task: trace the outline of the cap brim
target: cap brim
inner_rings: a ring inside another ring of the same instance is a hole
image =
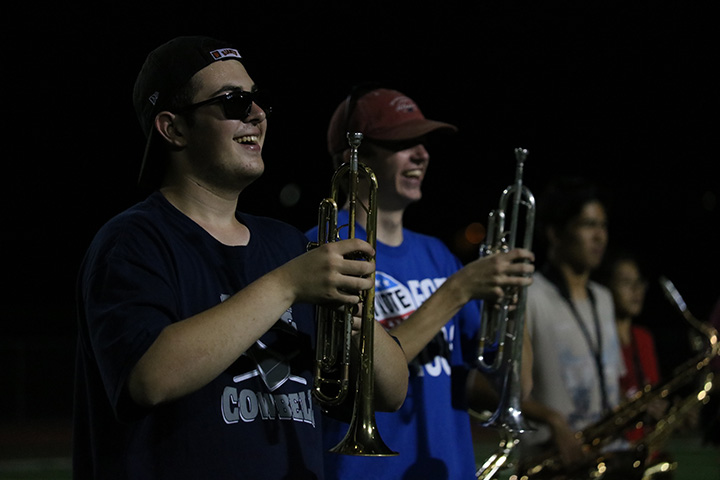
[[[376,131],[365,132],[365,136],[370,139],[387,140],[406,140],[420,137],[435,131],[439,131],[456,132],[458,128],[453,125],[443,122],[425,119],[417,119],[402,124],[392,128],[387,128]]]

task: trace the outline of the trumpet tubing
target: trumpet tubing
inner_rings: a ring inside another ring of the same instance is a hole
[[[489,213],[486,239],[480,250],[480,255],[485,256],[508,251],[519,246],[531,250],[535,213],[535,199],[529,189],[523,185],[524,164],[528,154],[526,149],[516,148],[516,176],[515,183],[509,186],[502,192],[498,208]],[[512,313],[510,307],[512,293],[511,289],[506,289],[504,297],[495,305],[485,303],[482,314],[480,341],[478,353],[478,363],[483,371],[494,373],[501,369],[505,355],[505,338],[517,338],[517,333],[522,334],[522,329],[518,332],[524,311],[525,287],[518,292],[518,306]],[[520,226],[519,220],[521,209],[525,210],[523,244],[517,245],[517,239]],[[497,348],[493,362],[485,361],[487,345],[497,344]],[[506,230],[505,226],[508,219],[511,226]],[[511,206],[510,217],[506,215]],[[507,329],[513,326],[515,331]]]
[[[352,331],[352,312],[348,305],[340,311],[323,306],[317,306],[316,312],[318,331],[317,339],[314,384],[314,395],[324,406],[333,406],[341,403],[346,397],[349,389],[350,363],[350,342]],[[337,217],[338,211],[337,200],[333,196],[322,200],[319,208],[318,219],[318,242],[310,245],[314,247],[322,244],[336,241],[338,233]]]
[[[374,330],[375,326],[374,309],[375,288],[361,292],[362,318],[359,345],[359,360],[357,381],[354,392],[352,417],[349,428],[343,440],[329,451],[340,454],[370,456],[389,456],[398,454],[386,446],[380,437],[375,421],[374,404]],[[332,179],[330,197],[323,200],[319,208],[318,242],[313,246],[338,240],[337,212],[341,187],[344,183],[347,189],[349,217],[348,226],[348,238],[355,238],[355,226],[358,208],[364,208],[366,215],[366,240],[375,250],[376,246],[377,202],[377,180],[372,170],[359,162],[358,151],[362,138],[362,133],[347,133],[351,150],[350,159],[336,170]],[[335,309],[322,306],[317,307],[318,330],[314,388],[314,395],[322,405],[331,406],[342,403],[349,393],[353,313],[354,305],[345,305],[340,313]],[[367,205],[363,204],[358,194],[361,177],[367,182],[369,193]],[[375,256],[362,258],[367,261],[375,263]],[[374,271],[372,277],[374,286]]]
[[[514,467],[514,450],[519,442],[519,435],[528,429],[522,414],[520,406],[522,397],[520,371],[521,364],[527,287],[517,290],[517,306],[512,310],[511,300],[516,292],[507,288],[504,296],[496,305],[485,301],[483,305],[477,363],[480,370],[498,377],[501,381],[498,406],[484,425],[500,428],[502,439],[498,451],[477,471],[476,477],[485,480],[493,479],[498,471]],[[489,213],[487,238],[480,251],[481,257],[507,251],[520,246],[526,249],[531,250],[535,213],[535,199],[529,189],[523,185],[522,180],[524,165],[528,152],[521,148],[515,148],[516,174],[515,183],[509,186],[502,192],[498,208]],[[488,345],[496,345],[495,358],[490,361],[486,359]],[[523,244],[517,245],[518,233],[523,228]],[[524,223],[520,225],[521,209],[525,212]],[[509,230],[504,226],[509,219]],[[510,217],[506,215],[510,208]]]

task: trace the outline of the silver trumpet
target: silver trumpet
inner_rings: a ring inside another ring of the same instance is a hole
[[[482,479],[491,479],[501,469],[510,467],[510,456],[518,442],[519,435],[528,429],[520,408],[522,396],[520,372],[522,353],[527,287],[517,288],[506,288],[502,299],[497,302],[484,302],[483,306],[477,362],[480,370],[493,376],[500,382],[499,401],[496,409],[483,425],[500,429],[502,440],[498,451],[488,459],[475,475]],[[486,239],[480,250],[480,255],[485,256],[508,251],[519,246],[531,251],[535,216],[535,198],[522,181],[524,163],[528,154],[527,149],[515,148],[515,155],[517,163],[515,183],[509,186],[502,192],[498,209],[490,211]],[[518,231],[522,229],[523,243],[517,246]],[[495,346],[494,358],[490,359],[490,346]],[[524,224],[520,225],[520,217],[524,211]],[[517,297],[517,305],[513,308],[513,298]],[[509,220],[509,230],[505,225]],[[511,212],[507,218],[508,207]]]
[[[341,442],[329,451],[336,453],[365,456],[389,456],[398,455],[384,444],[377,429],[374,410],[374,330],[375,326],[374,309],[375,286],[361,293],[362,312],[357,383],[355,389],[352,418],[347,434]],[[377,180],[372,170],[358,161],[358,149],[363,137],[362,133],[347,133],[351,149],[350,160],[338,167],[332,178],[331,195],[322,201],[319,208],[319,219],[318,242],[310,244],[310,248],[338,240],[337,211],[342,185],[346,187],[349,205],[348,238],[355,238],[356,213],[358,208],[364,208],[367,216],[366,224],[367,242],[376,249],[377,195]],[[350,385],[350,354],[354,305],[345,305],[341,311],[323,306],[317,307],[318,332],[317,337],[314,395],[323,406],[333,406],[342,403],[347,396]],[[361,178],[368,182],[369,196],[368,204],[364,206],[357,196]],[[363,259],[375,263],[375,256]]]

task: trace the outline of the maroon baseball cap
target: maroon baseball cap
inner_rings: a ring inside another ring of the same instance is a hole
[[[457,127],[448,123],[426,119],[417,105],[414,101],[399,91],[383,88],[377,88],[367,92],[356,98],[351,95],[337,107],[331,119],[328,131],[328,148],[331,155],[339,154],[349,147],[346,134],[350,131],[363,133],[364,138],[372,140],[406,140],[416,138],[436,130],[457,131]]]

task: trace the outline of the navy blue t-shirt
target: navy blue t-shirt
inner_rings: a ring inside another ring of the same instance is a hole
[[[147,410],[132,403],[125,387],[131,369],[165,327],[215,306],[261,276],[306,251],[307,240],[300,230],[276,220],[238,213],[238,219],[249,228],[251,234],[248,246],[224,246],[168,202],[159,192],[108,222],[93,240],[82,266],[78,286],[79,337],[78,342],[74,431],[74,478],[123,479],[241,479],[322,478],[321,415],[311,396],[315,333],[314,312],[312,305],[294,304],[254,346],[208,385],[180,399]]]

